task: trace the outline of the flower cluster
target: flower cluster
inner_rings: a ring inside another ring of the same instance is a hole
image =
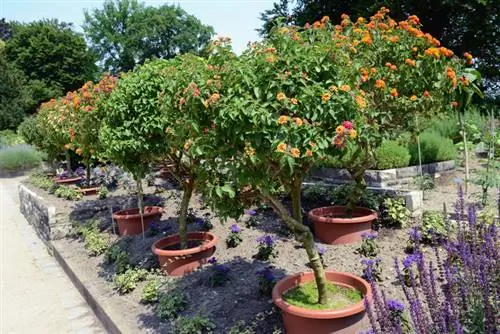
[[[273,267],[269,266],[268,266],[258,271],[257,274],[259,282],[259,293],[264,296],[271,297],[272,291],[272,290],[278,279],[273,271]]]
[[[351,121],[344,121],[341,125],[337,127],[335,131],[336,133],[332,140],[332,144],[336,146],[338,148],[342,148],[345,144],[347,140],[351,139],[351,140],[356,138],[357,134],[356,130],[354,128],[353,130],[353,125]]]
[[[269,235],[264,235],[258,238],[257,237],[258,247],[258,252],[255,257],[260,260],[265,261],[267,261],[276,256],[275,242],[275,238],[273,236]]]
[[[230,277],[230,268],[226,265],[222,264],[218,264],[217,260],[214,256],[208,260],[208,263],[212,264],[212,274],[209,280],[210,283],[212,287],[217,286],[222,286],[226,284],[231,278]]]
[[[230,228],[230,233],[226,239],[226,244],[228,248],[233,248],[238,246],[242,241],[243,240],[240,233],[241,229],[237,224],[233,224]]]

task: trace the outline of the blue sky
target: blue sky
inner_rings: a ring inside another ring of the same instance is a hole
[[[259,19],[259,14],[265,10],[272,8],[274,0],[189,0],[167,1],[150,0],[144,1],[147,5],[158,6],[164,4],[178,4],[189,13],[194,15],[204,23],[212,26],[218,35],[232,37],[234,50],[239,54],[246,46],[247,42],[258,40],[259,36],[255,29],[260,28],[262,23]],[[4,17],[8,20],[13,20],[25,22],[47,18],[56,18],[61,21],[72,22],[78,31],[82,31],[81,26],[84,18],[83,9],[100,8],[105,0],[0,0],[0,18]]]

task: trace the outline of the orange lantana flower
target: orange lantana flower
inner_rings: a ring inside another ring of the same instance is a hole
[[[278,101],[282,101],[282,100],[286,99],[286,95],[282,92],[281,92],[276,95],[278,96],[276,96]]]
[[[292,148],[290,151],[291,155],[295,158],[299,158],[300,156],[300,150],[297,148]]]
[[[410,98],[411,101],[416,101],[417,100],[417,96],[416,95],[412,95]]]
[[[287,145],[284,143],[279,143],[276,150],[277,152],[286,153],[287,149]]]
[[[298,104],[298,100],[295,98],[291,98],[290,101],[292,104],[297,105]]]
[[[345,92],[349,92],[351,89],[349,85],[345,84],[341,86],[340,89]]]
[[[385,86],[385,81],[380,79],[376,80],[376,82],[375,87],[381,89],[385,89],[386,85]]]
[[[324,102],[328,102],[329,101],[331,96],[330,93],[326,92],[322,94],[322,99]]]
[[[398,97],[398,92],[396,88],[392,88],[390,91],[391,95],[394,97]]]
[[[286,124],[288,120],[288,116],[285,116],[283,115],[279,117],[278,121],[280,125]]]
[[[301,118],[295,117],[297,118],[293,118],[294,123],[298,126],[304,125],[303,124],[303,120]]]
[[[416,61],[411,59],[406,59],[405,62],[407,65],[412,66],[416,66]]]
[[[309,149],[306,149],[306,151],[305,156],[307,157],[311,157],[313,156],[313,152]]]

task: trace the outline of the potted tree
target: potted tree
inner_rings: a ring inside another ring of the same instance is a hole
[[[175,65],[162,72],[167,82],[161,93],[160,104],[164,113],[165,121],[169,124],[165,131],[168,144],[165,155],[169,163],[168,173],[182,186],[183,194],[180,209],[178,234],[168,236],[157,241],[152,247],[152,252],[157,255],[162,270],[173,276],[180,276],[191,272],[205,262],[214,253],[218,237],[209,232],[193,232],[187,233],[187,216],[190,200],[197,185],[197,174],[206,163],[206,152],[205,137],[209,136],[213,125],[210,115],[210,111],[217,107],[220,99],[220,78],[217,79],[218,71],[204,59],[190,54],[184,54],[171,61]]]
[[[323,67],[328,65],[335,53],[335,45],[324,44],[319,31],[282,26],[274,30],[268,40],[252,45],[237,59],[223,45],[215,46],[216,50],[208,60],[210,65],[221,67],[222,87],[218,107],[206,110],[214,123],[213,130],[199,140],[210,149],[206,150],[206,162],[198,174],[198,188],[212,208],[222,217],[238,217],[245,208],[264,201],[270,205],[302,245],[307,253],[313,272],[303,272],[286,278],[278,283],[273,290],[273,299],[276,305],[283,310],[286,333],[330,333],[337,330],[344,330],[352,334],[364,315],[363,298],[370,298],[371,292],[370,287],[363,279],[349,274],[325,270],[315,246],[314,235],[304,223],[301,205],[301,185],[304,178],[317,160],[330,155],[339,154],[357,135],[355,127],[344,127],[341,133],[335,131],[340,125],[356,115],[357,109],[356,100],[346,91],[343,97],[344,103],[340,106],[329,102],[333,94],[330,88],[334,83],[324,77]],[[284,297],[285,292],[294,290],[300,295],[305,284],[317,293],[316,300],[311,294],[312,304],[307,307],[295,306],[293,296],[289,298]],[[336,289],[353,293],[343,305],[332,305],[331,293]],[[291,209],[287,206],[288,201],[281,198],[283,192],[291,197]]]
[[[371,223],[377,216],[373,210],[356,206],[366,189],[364,177],[366,170],[374,167],[374,150],[379,147],[384,139],[389,139],[406,130],[418,128],[417,124],[444,112],[457,102],[451,101],[455,91],[473,84],[471,74],[465,68],[465,61],[453,56],[453,52],[445,47],[440,47],[440,42],[420,30],[421,26],[418,17],[411,15],[406,21],[396,22],[387,16],[388,10],[383,8],[368,21],[361,17],[353,23],[347,14],[342,16],[340,25],[333,26],[326,22],[318,22],[308,32],[316,37],[315,43],[321,51],[324,61],[316,66],[322,79],[331,83],[328,103],[341,113],[345,114],[346,99],[354,101],[356,112],[347,114],[352,122],[343,124],[335,131],[341,134],[348,128],[355,126],[358,134],[351,146],[347,150],[346,167],[355,183],[354,189],[350,195],[347,206],[338,206],[318,208],[310,211],[309,217],[314,223],[316,235],[325,243],[336,244],[348,243],[361,241],[361,234],[371,229]]]
[[[79,190],[86,195],[95,194],[100,190],[99,185],[91,183],[91,160],[97,158],[101,150],[99,138],[99,131],[103,117],[104,117],[102,105],[104,99],[110,94],[116,83],[117,78],[106,74],[98,83],[88,82],[83,85],[73,97],[73,103],[70,104],[75,115],[75,121],[71,129],[71,142],[76,153],[82,157],[85,165],[85,183]]]
[[[138,207],[119,211],[112,215],[118,225],[120,235],[131,235],[143,233],[153,221],[160,218],[162,213],[162,207],[143,205],[143,196],[142,181],[149,170],[149,164],[164,152],[166,145],[165,129],[167,125],[158,106],[158,93],[162,84],[162,79],[160,73],[162,69],[161,62],[149,62],[138,68],[133,72],[123,74],[117,85],[102,105],[104,116],[99,133],[99,140],[103,148],[102,153],[103,157],[122,167],[134,177],[137,190]]]
[[[58,160],[63,153],[66,160],[66,170],[57,170],[57,174],[55,178],[55,182],[61,184],[71,184],[81,182],[81,177],[72,173],[70,152],[73,148],[71,141],[73,135],[71,127],[74,121],[74,115],[69,105],[73,98],[73,93],[68,93],[64,98],[53,99],[41,105],[37,114],[36,121],[37,130],[43,138],[40,144],[40,148],[47,153],[50,160],[54,161]]]

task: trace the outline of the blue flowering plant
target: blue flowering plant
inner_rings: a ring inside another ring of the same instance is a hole
[[[152,222],[154,223],[150,224],[149,230],[148,232],[149,236],[164,235],[166,235],[170,229],[172,227],[167,224],[159,222]]]
[[[271,297],[273,288],[278,280],[278,279],[273,270],[273,266],[268,266],[257,272],[257,273],[259,284],[259,292],[262,296]]]
[[[241,228],[236,224],[232,224],[230,227],[230,232],[227,238],[226,239],[226,244],[228,248],[234,248],[238,246],[243,240],[241,234]]]
[[[204,214],[202,218],[196,218],[194,223],[197,231],[202,231],[207,232],[213,229],[213,225],[211,222],[209,213],[205,214]]]
[[[264,261],[268,261],[272,258],[276,257],[277,254],[275,242],[275,238],[273,236],[269,235],[264,235],[258,238],[257,237],[258,247],[258,252],[255,257],[260,260]]]
[[[325,267],[326,267],[324,259],[324,256],[327,250],[326,247],[320,244],[316,244],[316,249],[320,258],[321,262],[324,268]]]
[[[409,236],[405,250],[406,254],[413,254],[418,245],[421,241],[422,235],[419,229],[415,227],[409,228],[408,235]]]
[[[377,233],[373,232],[365,232],[361,234],[362,240],[362,242],[360,246],[357,251],[361,255],[365,257],[372,258],[376,257],[379,253],[379,248],[377,242],[377,237],[378,237]]]
[[[214,256],[208,260],[208,263],[212,264],[211,271],[212,271],[211,275],[209,279],[209,282],[212,287],[225,285],[231,279],[230,276],[230,267],[224,264],[218,264],[217,260]]]
[[[459,184],[459,197],[456,204],[456,218],[455,234],[443,241],[442,249],[435,245],[433,258],[426,259],[417,242],[414,254],[404,259],[402,271],[398,258],[394,263],[395,272],[403,290],[409,318],[409,329],[405,330],[403,323],[394,320],[394,314],[403,312],[400,307],[388,308],[384,291],[378,288],[374,281],[370,279],[373,295],[371,304],[365,301],[370,322],[372,333],[498,333],[500,329],[498,320],[500,316],[498,305],[499,295],[498,283],[500,279],[498,236],[498,217],[495,224],[489,224],[477,219],[475,207],[469,207],[466,216],[463,192]],[[409,277],[410,286],[406,285],[405,268]]]
[[[362,258],[360,262],[363,266],[363,273],[362,277],[368,280],[382,281],[382,274],[381,259],[378,257],[374,258]]]
[[[248,210],[244,210],[244,214],[249,216],[249,217],[245,222],[245,226],[248,228],[250,228],[258,226],[259,223],[256,216],[258,211],[251,209]]]

